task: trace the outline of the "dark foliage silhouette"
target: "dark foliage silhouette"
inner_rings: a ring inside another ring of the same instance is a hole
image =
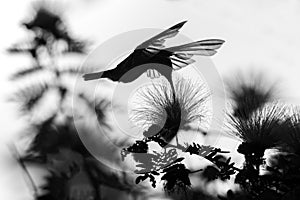
[[[201,172],[200,178],[208,183],[217,180],[225,181],[229,180],[231,176],[235,175],[234,182],[240,186],[240,190],[235,191],[229,190],[226,195],[218,195],[218,199],[281,199],[296,199],[299,192],[299,113],[297,109],[292,110],[292,116],[289,107],[279,103],[271,102],[274,96],[271,90],[266,91],[257,85],[251,89],[242,84],[237,90],[234,106],[233,112],[229,114],[230,123],[228,127],[232,134],[237,137],[242,141],[237,150],[237,152],[243,155],[245,159],[244,164],[242,168],[237,168],[230,158],[226,158],[221,154],[228,153],[217,148],[193,143],[183,145],[178,142],[174,145],[172,144],[163,137],[162,130],[167,129],[172,130],[172,126],[166,126],[168,123],[167,117],[176,119],[181,118],[181,124],[173,133],[177,132],[184,126],[190,123],[188,115],[183,115],[183,110],[188,110],[189,106],[182,101],[171,101],[171,92],[166,94],[167,89],[161,86],[155,88],[152,93],[150,88],[141,100],[147,102],[139,109],[135,110],[134,120],[140,121],[149,128],[143,132],[144,139],[137,141],[131,147],[135,147],[129,151],[130,147],[126,149],[122,150],[123,156],[134,153],[133,157],[137,163],[136,168],[142,167],[142,170],[136,171],[139,175],[136,180],[136,184],[148,179],[155,188],[158,179],[164,180],[164,188],[167,193],[175,199],[192,199],[194,191],[189,178],[194,172]],[[180,157],[177,152],[183,152],[196,155],[203,157],[213,163],[204,168],[195,171],[189,170],[183,161],[187,158]],[[149,148],[148,142],[153,142],[158,143],[164,150],[161,154]],[[172,114],[172,112],[164,111],[166,105],[176,105],[178,102],[178,106],[169,106],[173,113],[178,108],[177,115]],[[276,152],[266,160],[266,150],[272,150]],[[195,106],[192,96],[187,95],[190,103]],[[177,90],[177,95],[184,94],[184,90]],[[169,155],[169,152],[175,153]],[[195,112],[198,114],[202,112]]]
[[[141,187],[137,187],[130,179],[130,176],[113,171],[104,167],[90,154],[81,141],[79,137],[74,124],[74,120],[83,120],[90,113],[96,113],[98,122],[108,131],[112,129],[107,120],[107,113],[110,103],[105,99],[101,99],[97,98],[95,103],[82,92],[73,92],[72,84],[64,80],[69,77],[75,77],[79,74],[86,73],[88,69],[82,69],[77,66],[71,66],[65,67],[58,64],[56,55],[66,55],[66,53],[75,53],[79,56],[86,51],[87,44],[84,41],[76,39],[70,34],[61,16],[47,7],[47,4],[42,3],[37,6],[35,15],[31,21],[25,22],[22,24],[35,35],[30,42],[20,42],[7,50],[11,53],[29,53],[33,61],[33,66],[19,71],[11,76],[11,80],[21,81],[32,78],[31,83],[22,87],[9,99],[18,102],[21,111],[28,118],[28,129],[23,132],[32,137],[31,142],[25,153],[20,156],[16,156],[17,160],[31,180],[34,198],[39,200],[86,199],[102,200],[100,186],[108,187],[134,195],[138,195],[143,193]],[[45,184],[41,186],[37,186],[31,177],[27,170],[27,164],[34,165],[46,170],[48,173],[45,178]],[[72,98],[77,98],[81,104],[76,106],[73,112],[79,113],[75,116],[85,116],[80,119],[74,118],[71,111],[71,102]],[[58,48],[60,42],[65,43],[66,48]],[[49,79],[41,75],[48,75]],[[43,117],[39,117],[42,113]]]
[[[265,149],[280,147],[280,144],[282,136],[282,131],[284,131],[287,126],[287,122],[285,120],[286,110],[284,107],[275,105],[267,105],[262,108],[257,110],[247,119],[232,117],[231,115],[231,123],[235,130],[234,134],[244,141],[238,148],[238,152],[244,154],[255,154],[255,158],[256,156],[263,157]]]
[[[148,127],[148,130],[143,133],[147,141],[157,141],[162,146],[164,146],[170,142],[177,134],[179,130],[192,130],[191,123],[200,122],[206,123],[208,119],[205,117],[209,110],[206,106],[209,96],[209,91],[202,83],[194,83],[191,81],[183,79],[178,79],[175,83],[175,92],[177,93],[177,97],[173,98],[173,93],[172,91],[165,82],[157,85],[153,85],[145,90],[140,90],[138,97],[143,103],[132,111],[132,120],[137,123],[142,124]]]
[[[270,89],[268,92],[257,92],[264,91],[263,87],[256,86],[256,89],[251,92],[247,92],[247,87],[240,85],[239,93],[234,93],[236,98],[234,98],[236,107],[230,115],[231,130],[242,142],[236,150],[245,157],[243,168],[237,174],[235,178],[235,183],[239,185],[241,190],[234,192],[230,190],[225,197],[220,196],[220,199],[279,199],[298,199],[297,194],[299,191],[299,159],[297,155],[297,139],[299,135],[298,126],[299,112],[292,109],[292,115],[290,108],[284,105],[274,102],[268,103],[274,96]],[[271,149],[274,153],[270,156],[266,157],[266,151]]]
[[[186,130],[190,128],[190,124],[196,121],[205,121],[205,116],[206,112],[205,104],[209,96],[209,94],[205,87],[198,84],[193,84],[190,80],[180,79],[175,84],[175,88],[178,95],[173,100],[172,95],[172,90],[166,82],[152,87],[148,87],[139,93],[142,106],[134,110],[132,120],[141,124],[146,124],[149,128],[144,131],[142,140],[138,140],[130,146],[122,150],[121,154],[124,160],[126,156],[131,155],[135,160],[137,169],[134,173],[138,174],[136,184],[146,180],[150,181],[152,187],[156,187],[158,178],[164,182],[164,189],[170,196],[175,195],[179,195],[181,199],[193,198],[193,191],[190,179],[190,175],[201,171],[204,169],[199,169],[195,171],[188,169],[184,162],[185,158],[178,155],[179,151],[188,155],[196,155],[204,158],[212,164],[203,171],[203,176],[209,177],[211,173],[209,171],[210,167],[215,169],[214,179],[227,180],[238,170],[230,160],[221,155],[226,152],[214,147],[194,143],[192,144],[181,144],[177,138],[175,146],[170,142],[177,136],[178,130]],[[148,144],[155,142],[162,148],[162,151],[150,149]],[[176,129],[172,126],[177,125]]]

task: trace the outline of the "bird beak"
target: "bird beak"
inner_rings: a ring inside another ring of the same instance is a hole
[[[102,78],[103,72],[98,72],[94,73],[84,74],[83,77],[85,81],[93,80]]]

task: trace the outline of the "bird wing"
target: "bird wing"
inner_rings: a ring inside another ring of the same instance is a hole
[[[182,22],[177,24],[164,31],[153,37],[144,42],[136,47],[136,50],[141,49],[148,55],[153,55],[157,53],[164,48],[166,47],[163,45],[166,39],[171,38],[177,35],[179,31],[179,29],[188,21],[184,21]]]
[[[195,60],[191,58],[195,55],[207,56],[211,56],[215,54],[217,52],[216,50],[220,48],[225,41],[224,40],[216,39],[210,39],[206,40],[202,40],[182,45],[172,47],[164,49],[165,50],[172,54],[171,55],[170,57],[173,65],[173,70],[178,70],[191,64],[195,62]]]

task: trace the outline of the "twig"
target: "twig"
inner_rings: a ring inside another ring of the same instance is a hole
[[[196,173],[202,171],[203,171],[203,169],[199,169],[197,170],[188,172],[191,173]]]
[[[13,144],[9,145],[8,144],[8,148],[13,152],[13,154],[17,161],[18,162],[25,173],[28,179],[30,184],[33,191],[33,195],[35,199],[37,198],[38,194],[38,188],[35,183],[27,168],[26,167],[25,163],[24,162],[20,157],[20,155],[15,145]]]

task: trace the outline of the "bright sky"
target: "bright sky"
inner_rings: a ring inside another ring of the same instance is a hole
[[[299,80],[300,64],[299,58],[300,46],[300,30],[299,26],[300,16],[300,0],[263,0],[233,0],[229,1],[215,0],[206,1],[202,0],[109,0],[65,0],[56,2],[62,3],[65,17],[73,33],[83,38],[89,39],[99,44],[114,35],[135,29],[146,28],[158,28],[162,29],[181,21],[189,20],[182,30],[183,34],[195,40],[205,38],[221,38],[227,42],[212,59],[220,74],[224,77],[229,77],[238,70],[245,71],[252,69],[257,69],[267,73],[270,80],[277,83],[281,92],[282,99],[290,103],[298,104],[300,100]],[[5,143],[16,136],[17,131],[20,127],[21,122],[16,120],[15,108],[4,101],[17,85],[7,80],[10,74],[20,68],[28,66],[28,58],[20,56],[8,56],[4,50],[12,44],[19,41],[26,37],[26,33],[19,25],[21,20],[30,15],[30,1],[11,0],[1,2],[0,20],[1,24],[0,51],[1,68],[0,81],[0,109],[2,113],[0,120],[1,125],[0,166],[1,177],[0,182],[0,199],[22,200],[31,198],[29,194],[22,175],[12,163],[12,159],[9,156]]]

